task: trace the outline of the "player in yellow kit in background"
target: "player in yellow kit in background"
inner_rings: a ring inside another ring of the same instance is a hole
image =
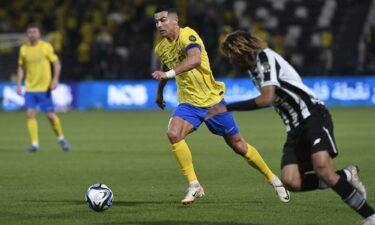
[[[225,87],[224,83],[215,81],[211,71],[207,54],[204,44],[196,32],[192,29],[188,27],[180,28],[178,22],[178,16],[176,10],[165,7],[160,7],[155,11],[154,18],[156,26],[163,38],[155,48],[155,52],[162,64],[162,71],[157,71],[153,72],[152,76],[159,81],[156,103],[163,110],[165,106],[163,99],[163,89],[168,79],[175,78],[178,88],[179,105],[173,113],[169,122],[167,134],[174,155],[183,173],[189,182],[189,186],[181,203],[185,205],[193,203],[195,199],[204,195],[204,190],[199,182],[194,169],[190,150],[184,138],[191,132],[197,129],[204,122],[212,133],[223,137],[227,144],[237,153],[245,158],[250,165],[260,171],[271,185],[274,187],[279,198],[283,202],[288,202],[290,199],[289,194],[279,179],[269,168],[255,148],[247,143],[240,134],[236,123],[231,113],[225,113],[206,121],[204,121],[206,115],[205,112],[211,107],[220,103],[225,104],[224,98]]]
[[[19,52],[17,75],[17,93],[22,96],[21,84],[26,72],[25,85],[26,89],[25,96],[25,101],[27,120],[27,125],[31,141],[31,146],[26,149],[27,152],[36,152],[39,150],[38,127],[36,116],[38,106],[41,111],[44,112],[49,120],[63,150],[65,151],[69,151],[70,147],[64,137],[60,121],[54,111],[54,106],[52,101],[51,90],[56,89],[59,83],[60,70],[61,68],[59,60],[53,49],[52,45],[42,40],[39,27],[34,24],[29,24],[26,30],[26,34],[29,42],[22,45]],[[53,66],[53,78],[51,75],[51,62]]]

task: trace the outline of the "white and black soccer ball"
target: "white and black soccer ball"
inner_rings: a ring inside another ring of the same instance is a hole
[[[112,205],[113,199],[113,193],[107,185],[103,184],[95,184],[91,186],[87,189],[86,196],[86,201],[89,207],[95,211],[99,212],[107,209]]]

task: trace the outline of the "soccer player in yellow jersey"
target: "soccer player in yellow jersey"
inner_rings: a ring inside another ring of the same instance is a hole
[[[236,123],[231,113],[224,113],[205,121],[206,112],[209,108],[218,104],[226,104],[223,99],[225,90],[224,83],[215,81],[211,71],[207,54],[204,44],[197,33],[192,29],[188,27],[180,28],[178,22],[178,16],[176,10],[169,8],[160,7],[155,11],[154,18],[157,30],[159,31],[163,38],[155,48],[155,52],[162,64],[162,71],[156,71],[152,73],[153,78],[159,80],[156,102],[161,109],[164,109],[165,104],[163,100],[163,89],[168,79],[175,78],[178,88],[179,105],[173,113],[169,122],[167,134],[174,155],[179,165],[189,184],[186,194],[181,204],[187,205],[193,203],[195,199],[204,196],[204,190],[198,180],[193,165],[191,152],[184,138],[191,132],[197,129],[204,121],[212,133],[223,137],[227,144],[237,153],[245,158],[250,165],[260,171],[274,188],[279,198],[283,202],[288,202],[290,199],[288,191],[286,190],[278,177],[271,171],[258,152],[254,147],[248,144],[240,134]]]
[[[40,110],[45,113],[50,122],[62,148],[65,151],[69,151],[70,147],[64,137],[60,121],[54,111],[54,106],[52,101],[51,90],[56,89],[59,83],[60,70],[61,66],[58,58],[50,44],[42,40],[39,27],[31,23],[26,30],[26,34],[29,42],[22,45],[19,52],[17,76],[17,93],[22,96],[21,84],[26,72],[25,84],[26,88],[25,101],[27,120],[27,125],[31,141],[31,146],[25,150],[28,152],[35,152],[39,150],[38,127],[36,118],[37,106],[39,106]],[[53,78],[51,75],[51,62],[53,66]]]

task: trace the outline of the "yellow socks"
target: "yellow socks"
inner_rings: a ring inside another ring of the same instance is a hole
[[[50,122],[54,132],[59,139],[61,139],[65,136],[63,136],[62,128],[59,118],[56,116],[54,120],[50,120]]]
[[[178,162],[183,173],[186,177],[189,182],[190,183],[197,180],[192,161],[192,156],[189,148],[184,139],[178,142],[179,143],[172,144],[172,151],[175,157]]]
[[[33,146],[38,146],[38,126],[37,121],[34,117],[33,119],[27,119],[27,125],[31,141]]]
[[[254,147],[249,144],[248,145],[248,150],[245,156],[244,157],[251,166],[259,171],[264,175],[268,182],[272,182],[271,181],[274,176],[273,172],[270,169],[263,159],[259,153]]]

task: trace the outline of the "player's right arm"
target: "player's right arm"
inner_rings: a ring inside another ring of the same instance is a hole
[[[22,95],[22,91],[21,84],[24,77],[24,68],[22,66],[18,66],[17,73],[17,77],[16,81],[17,87],[17,93],[18,95]]]
[[[22,95],[22,90],[21,85],[24,77],[25,71],[24,64],[23,51],[23,47],[21,47],[19,53],[18,63],[17,74],[16,82],[17,88],[16,90],[18,95]]]
[[[163,91],[165,86],[168,81],[168,79],[160,79],[158,85],[156,99],[155,101],[158,106],[163,110],[164,110],[166,104],[164,100],[163,99]],[[162,71],[166,71],[168,68],[164,65],[162,65],[161,69]]]

